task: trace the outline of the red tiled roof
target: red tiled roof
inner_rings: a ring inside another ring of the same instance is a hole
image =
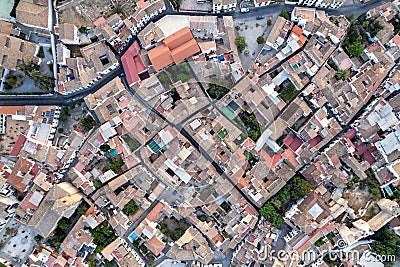
[[[156,218],[160,213],[163,209],[164,205],[162,202],[159,202],[151,211],[147,216],[146,218],[150,221],[154,221]]]
[[[147,68],[144,64],[139,54],[139,50],[138,47],[137,42],[134,42],[125,53],[122,57],[121,60],[127,79],[128,83],[132,84],[140,80],[139,76],[139,72],[140,73],[144,71],[148,69]]]
[[[303,32],[303,31],[299,26],[295,25],[292,30],[292,32],[299,36],[301,36]]]
[[[9,155],[12,156],[18,156],[18,155],[22,148],[27,138],[24,135],[20,134],[14,146]]]
[[[308,141],[308,142],[312,148],[313,147],[317,145],[317,144],[323,140],[323,138],[319,135],[317,135],[317,136]]]

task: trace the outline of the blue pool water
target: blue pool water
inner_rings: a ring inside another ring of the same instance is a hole
[[[138,237],[135,233],[136,232],[132,232],[128,237],[128,238],[132,243],[139,238]]]
[[[116,149],[113,149],[110,151],[109,152],[110,157],[113,157],[117,155],[118,153]]]
[[[390,196],[394,195],[393,194],[393,193],[390,187],[388,185],[387,187],[386,185],[385,190],[388,194]]]

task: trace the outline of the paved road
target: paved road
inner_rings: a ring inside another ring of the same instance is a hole
[[[0,95],[0,106],[13,106],[34,105],[38,106],[53,105],[69,105],[77,102],[82,99],[89,94],[96,92],[98,90],[112,80],[123,73],[123,68],[117,68],[117,69],[102,77],[103,78],[92,86],[86,89],[73,93],[69,95],[56,94],[50,95],[24,95],[14,96]]]

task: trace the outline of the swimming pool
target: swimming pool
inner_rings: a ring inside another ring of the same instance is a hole
[[[392,197],[393,193],[391,189],[390,186],[386,186],[385,189],[385,190],[390,197],[391,195]]]
[[[136,239],[137,241],[138,237],[135,232],[132,232],[128,237],[128,239],[133,243]]]
[[[109,155],[110,157],[114,157],[114,156],[118,155],[118,153],[116,149],[111,149],[113,150],[109,151]]]

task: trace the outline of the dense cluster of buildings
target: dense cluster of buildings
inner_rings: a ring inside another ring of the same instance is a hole
[[[347,266],[368,266],[365,254],[379,254],[372,240],[380,230],[399,236],[400,126],[400,68],[399,2],[395,1],[376,7],[354,20],[340,16],[334,17],[317,8],[339,8],[344,1],[299,1],[287,18],[279,16],[271,22],[271,30],[262,43],[256,59],[246,68],[241,64],[246,55],[238,50],[238,30],[233,17],[210,14],[206,16],[162,15],[169,5],[162,0],[136,1],[130,10],[119,11],[119,5],[108,12],[94,15],[86,6],[91,27],[63,20],[49,33],[51,11],[46,1],[21,1],[16,8],[16,19],[24,27],[0,20],[1,55],[0,69],[3,76],[18,71],[21,64],[28,61],[44,73],[45,65],[55,71],[56,92],[66,98],[80,94],[84,95],[63,106],[0,106],[0,113],[0,253],[0,262],[8,266],[101,266],[105,261],[116,266],[263,266],[328,266],[326,258],[328,250],[355,249],[364,257],[336,259]],[[360,30],[362,51],[356,55],[349,50],[348,36],[355,33]],[[237,1],[212,1],[214,13],[236,10]],[[306,253],[314,255],[306,260],[269,254],[271,250],[300,255]],[[58,15],[69,3],[59,2],[57,7]],[[256,7],[269,5],[270,1],[254,1]],[[20,27],[31,29],[28,37]],[[55,62],[47,63],[45,59],[54,57]]]

